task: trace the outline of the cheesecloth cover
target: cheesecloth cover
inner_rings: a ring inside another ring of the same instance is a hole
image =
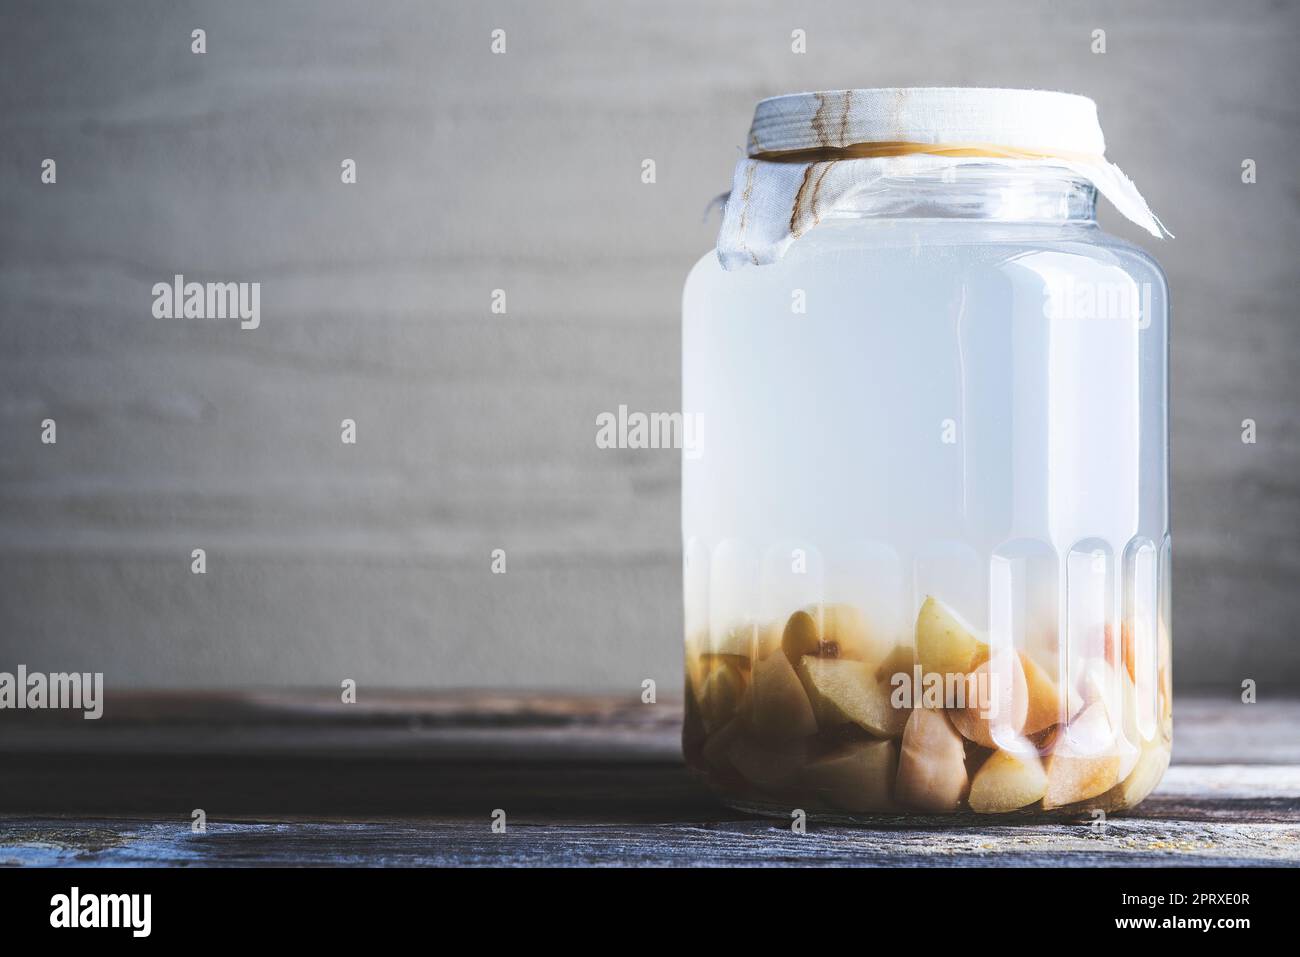
[[[1105,144],[1094,101],[1083,96],[1049,91],[964,88],[882,88],[792,94],[763,100],[756,106],[745,158],[737,164],[719,235],[718,253],[724,269],[771,263],[781,258],[792,243],[835,209],[851,208],[856,196],[873,189],[883,177],[908,176],[965,165],[1065,168],[1094,185],[1124,216],[1159,239],[1169,234],[1123,171],[1105,159]]]

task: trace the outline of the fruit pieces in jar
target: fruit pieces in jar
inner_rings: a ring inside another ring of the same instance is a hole
[[[688,685],[692,690],[688,723],[696,723],[694,757],[734,796],[860,813],[1006,813],[1025,809],[1052,810],[1093,800],[1108,809],[1131,806],[1153,790],[1168,760],[1167,732],[1145,741],[1125,728],[1134,690],[1124,655],[1092,661],[1063,689],[1039,662],[1023,651],[994,650],[938,599],[929,596],[919,612],[913,642],[896,643],[868,628],[864,613],[850,605],[800,609],[783,621],[731,629],[705,653],[690,653],[705,643],[688,641]],[[994,690],[1004,707],[988,713],[969,701],[959,707],[900,707],[892,694],[894,676],[927,673],[926,664],[965,668],[961,675]],[[1160,669],[1160,710],[1167,728],[1167,668]]]

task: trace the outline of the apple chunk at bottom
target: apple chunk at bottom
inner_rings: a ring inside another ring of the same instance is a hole
[[[1121,754],[1103,702],[1097,701],[1087,707],[1076,716],[1064,733],[1056,738],[1055,749],[1046,760],[1047,788],[1043,798],[1043,809],[1051,809],[1090,799],[1106,792],[1118,782]]]
[[[1158,738],[1143,743],[1135,767],[1121,781],[1116,787],[1118,795],[1126,807],[1132,807],[1146,798],[1159,783],[1170,762],[1170,749],[1167,743]]]
[[[1041,799],[1046,792],[1047,778],[1041,762],[1032,750],[1027,749],[1023,752],[996,750],[984,763],[976,773],[972,782],[968,802],[972,810],[979,813],[1005,813],[1025,807]]]
[[[965,764],[965,748],[962,737],[954,728],[944,711],[936,709],[917,708],[912,711],[903,734],[895,796],[902,802],[932,813],[943,813],[955,811],[968,790],[969,782]]]
[[[823,795],[830,804],[847,811],[862,812],[895,810],[896,806],[891,798],[897,761],[897,747],[895,741],[853,742],[838,752],[816,759],[807,766],[800,777],[800,785]]]
[[[962,708],[950,709],[949,715],[958,731],[968,739],[986,748],[997,748],[1000,744],[1019,736],[1025,725],[1029,706],[1029,701],[1025,675],[1019,656],[1008,652],[1001,652],[996,657],[982,662],[967,678],[968,693],[977,699]]]
[[[909,716],[908,710],[893,707],[888,683],[876,679],[876,665],[862,661],[805,656],[800,659],[799,676],[813,706],[819,726],[827,728],[851,722],[879,737],[896,737],[901,734]]]
[[[756,735],[777,740],[784,740],[809,736],[817,732],[818,726],[809,698],[796,672],[784,654],[774,654],[754,663],[750,686],[751,725]]]
[[[1026,683],[1028,706],[1023,732],[1026,736],[1038,733],[1063,720],[1060,693],[1056,683],[1044,669],[1028,653],[1021,651],[1020,659]]]

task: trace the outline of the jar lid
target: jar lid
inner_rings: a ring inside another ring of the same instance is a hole
[[[1039,90],[980,88],[876,88],[798,93],[764,99],[756,105],[748,143],[748,154],[753,157],[790,151],[835,148],[874,143],[983,144],[1047,154],[1101,157],[1106,147],[1093,99],[1069,93]]]
[[[887,176],[930,173],[968,164],[1014,168],[1041,166],[1063,168],[1093,185],[1122,215],[1158,238],[1170,234],[1123,171],[1105,158],[1105,143],[1094,102],[1087,97],[1051,91],[972,88],[882,88],[799,93],[764,99],[756,106],[745,156],[736,165],[716,248],[724,269],[775,263],[798,238],[838,209],[851,208],[857,196],[875,191]]]

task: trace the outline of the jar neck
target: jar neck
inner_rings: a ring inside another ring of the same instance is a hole
[[[1090,182],[1067,168],[1037,165],[1019,167],[989,166],[970,164],[923,172],[911,172],[886,175],[829,214],[825,219],[960,219],[1021,223],[1086,224],[1095,222],[1097,190]]]

